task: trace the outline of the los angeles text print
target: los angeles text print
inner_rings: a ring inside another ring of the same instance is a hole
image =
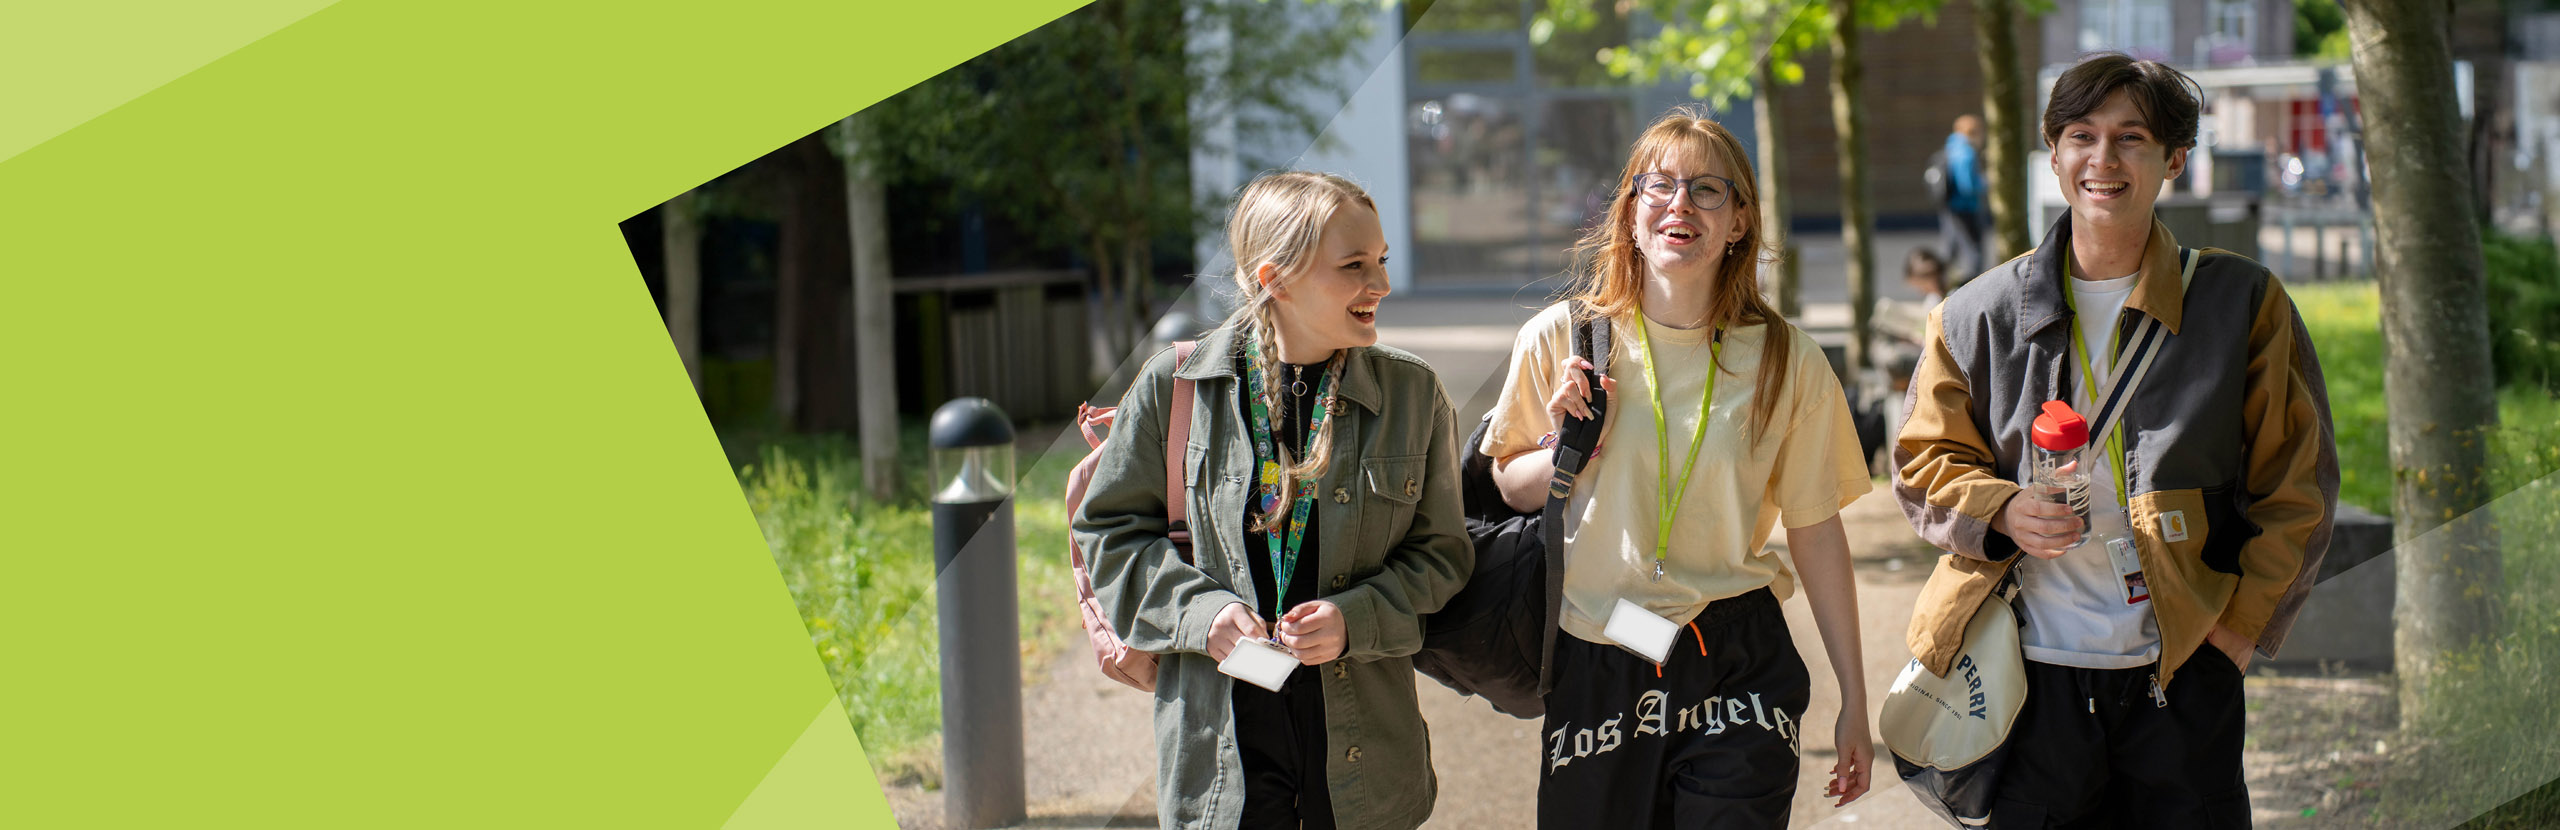
[[[1615,715],[1593,727],[1578,728],[1570,721],[1547,735],[1550,775],[1579,759],[1606,754],[1619,748],[1625,740],[1657,739],[1673,733],[1700,729],[1704,735],[1720,735],[1728,729],[1755,728],[1776,732],[1800,758],[1800,730],[1782,707],[1764,704],[1758,692],[1713,697],[1676,709],[1669,709],[1669,694],[1660,690],[1648,690],[1637,699],[1631,737],[1621,734],[1625,713]]]

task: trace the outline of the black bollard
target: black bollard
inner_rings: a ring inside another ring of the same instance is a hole
[[[955,398],[936,410],[929,429],[936,489],[932,498],[940,649],[946,827],[962,830],[1018,826],[1026,817],[1016,561],[1011,495],[1014,479],[1014,432],[1004,412],[983,398]]]

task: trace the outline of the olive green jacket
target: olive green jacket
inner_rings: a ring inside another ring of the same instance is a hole
[[[1211,623],[1227,603],[1258,604],[1244,552],[1242,517],[1255,491],[1249,432],[1240,415],[1233,329],[1222,328],[1205,337],[1187,364],[1175,368],[1171,349],[1150,360],[1126,394],[1072,528],[1079,546],[1091,553],[1094,590],[1113,627],[1132,648],[1163,654],[1155,690],[1161,827],[1224,830],[1238,826],[1245,791],[1231,708],[1232,682],[1205,653]],[[1348,629],[1344,656],[1320,670],[1328,736],[1326,779],[1340,827],[1408,830],[1428,818],[1436,793],[1427,729],[1419,713],[1410,658],[1423,644],[1420,615],[1435,611],[1467,581],[1474,555],[1462,518],[1457,430],[1452,409],[1429,366],[1408,353],[1382,346],[1352,349],[1339,382],[1331,459],[1319,480],[1313,564],[1324,598],[1339,607]],[[1167,539],[1163,456],[1171,378],[1192,379],[1197,396],[1184,466],[1195,550],[1186,562]]]

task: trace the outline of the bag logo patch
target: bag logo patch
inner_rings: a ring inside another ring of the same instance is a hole
[[[2168,542],[2183,542],[2189,538],[2187,522],[2182,511],[2169,511],[2160,515],[2159,520],[2163,539]]]

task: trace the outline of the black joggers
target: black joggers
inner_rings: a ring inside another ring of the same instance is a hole
[[[1245,797],[1239,830],[1329,830],[1335,827],[1326,775],[1327,733],[1323,691],[1316,667],[1299,666],[1276,694],[1242,681],[1233,682],[1233,715],[1244,777]]]
[[[1787,825],[1798,775],[1801,719],[1809,702],[1809,679],[1774,596],[1765,588],[1713,603],[1679,634],[1665,665],[1659,667],[1616,646],[1591,643],[1570,635],[1559,636],[1554,659],[1555,686],[1548,696],[1538,814],[1541,828],[1773,828]]]
[[[2088,669],[2026,661],[2028,695],[2012,734],[1989,826],[1998,830],[2056,828],[2247,828],[2251,821],[2242,757],[2244,714],[2241,674],[2226,655],[2207,643],[2184,663],[2171,686],[2153,695],[2154,668]]]

